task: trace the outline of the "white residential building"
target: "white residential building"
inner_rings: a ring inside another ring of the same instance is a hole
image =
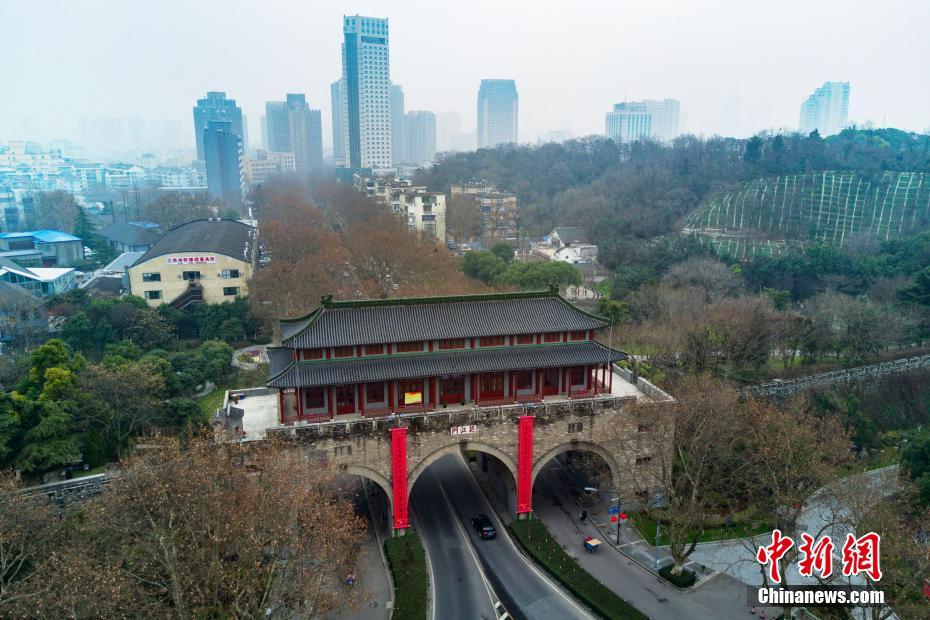
[[[815,90],[801,106],[799,128],[801,133],[808,134],[816,129],[822,137],[838,134],[847,127],[850,87],[849,82],[825,82],[823,86]]]

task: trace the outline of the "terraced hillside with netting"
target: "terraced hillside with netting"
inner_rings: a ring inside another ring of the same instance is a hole
[[[829,172],[758,179],[745,183],[735,191],[719,191],[686,217],[684,228],[685,234],[695,234],[714,245],[721,254],[725,253],[737,258],[747,258],[759,254],[781,254],[814,242],[826,243],[841,246],[852,244],[869,245],[885,240],[912,235],[930,228],[930,173],[886,172],[876,181],[851,172]]]

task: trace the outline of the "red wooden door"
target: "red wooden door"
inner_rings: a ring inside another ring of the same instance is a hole
[[[338,386],[335,388],[336,400],[336,410],[337,414],[341,414],[354,413],[356,409],[355,402],[355,385],[349,385],[347,386]]]
[[[504,374],[500,372],[498,373],[485,373],[480,376],[480,398],[484,400],[504,397]]]
[[[543,387],[542,391],[543,395],[553,395],[559,393],[560,368],[549,368],[544,371],[543,376]]]
[[[440,403],[445,404],[456,403],[460,403],[464,401],[464,387],[465,385],[463,376],[455,376],[440,380]]]

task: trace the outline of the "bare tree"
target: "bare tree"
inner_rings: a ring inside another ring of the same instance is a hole
[[[739,450],[744,434],[736,391],[719,382],[692,378],[677,386],[675,390],[678,400],[672,403],[638,405],[633,414],[637,423],[636,428],[617,428],[614,439],[619,445],[636,494],[647,501],[641,509],[645,517],[662,523],[669,543],[669,550],[674,563],[672,573],[681,574],[684,564],[693,551],[710,513],[738,499],[733,493],[740,486],[736,483],[745,474],[746,462],[739,458]]]
[[[351,603],[359,593],[344,586],[345,575],[353,572],[363,528],[350,503],[339,495],[334,485],[335,471],[324,463],[308,463],[305,451],[271,442],[253,446],[217,445],[206,439],[195,439],[188,447],[162,438],[136,450],[101,496],[82,507],[83,518],[70,524],[71,534],[55,555],[47,576],[54,577],[55,596],[37,596],[12,602],[3,615],[21,617],[171,617],[180,619],[214,617],[311,617]],[[23,584],[21,590],[29,591],[37,585]]]

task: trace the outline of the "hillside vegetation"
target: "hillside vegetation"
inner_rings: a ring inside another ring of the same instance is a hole
[[[816,242],[838,246],[873,247],[878,242],[912,235],[925,230],[930,222],[930,175],[911,172],[886,172],[873,179],[855,172],[826,171],[815,173],[762,178],[743,183],[735,190],[726,189],[715,192],[697,209],[685,218],[684,233],[695,233],[712,243],[719,254],[743,260],[757,254],[783,254],[791,249],[802,249],[807,243]]]

